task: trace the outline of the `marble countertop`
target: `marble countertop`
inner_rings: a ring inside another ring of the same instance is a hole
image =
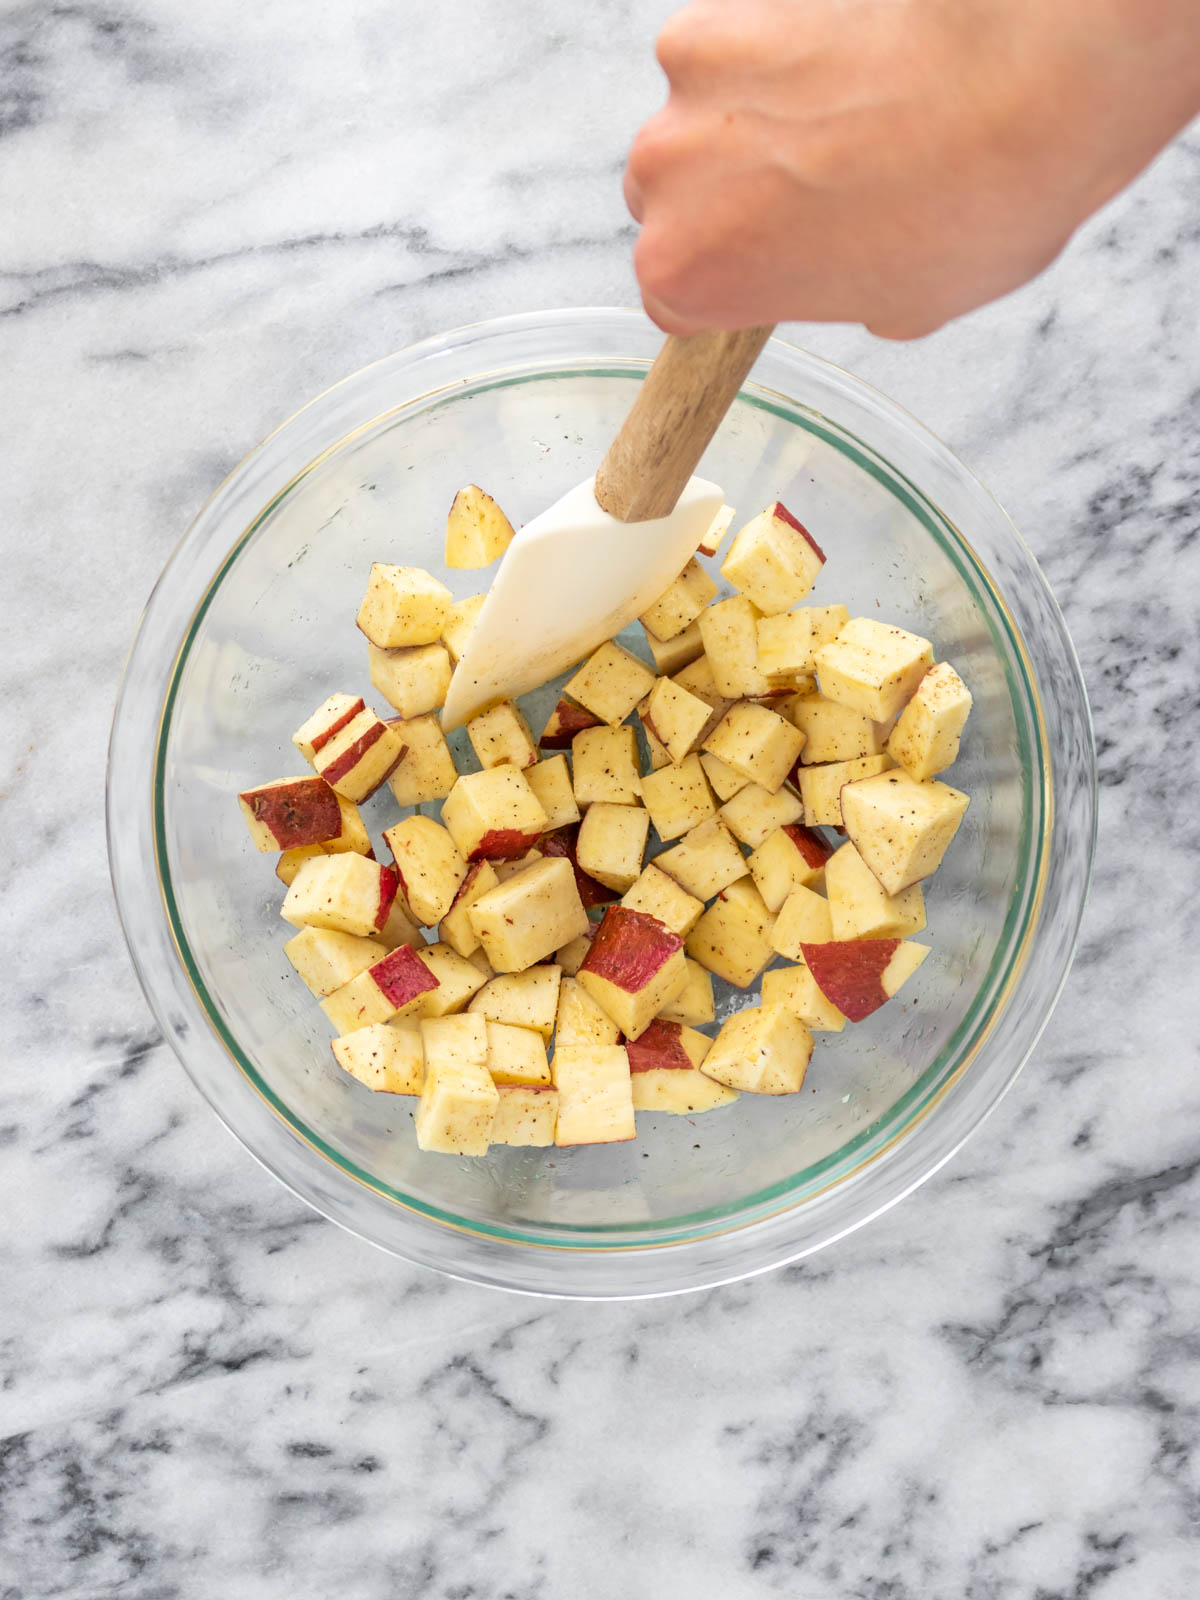
[[[309,1213],[224,1133],[156,1032],[126,959],[106,880],[102,786],[109,718],[128,638],[157,572],[201,501],[248,447],[304,399],[359,366],[432,331],[509,311],[635,299],[619,179],[630,134],[662,95],[650,48],[664,0],[551,5],[100,0],[18,4],[0,12],[0,346],[4,595],[0,909],[7,1003],[0,1104],[0,1598],[352,1597],[509,1600],[698,1596],[868,1600],[1181,1600],[1200,1591],[1200,1284],[1200,986],[1193,946],[1200,854],[1196,721],[1200,579],[1200,131],[1181,140],[1032,287],[916,346],[889,346],[851,328],[795,328],[788,335],[875,381],[937,429],[1007,504],[1047,570],[1073,630],[1095,707],[1102,780],[1099,865],[1075,972],[1031,1066],[982,1131],[940,1176],[872,1226],[798,1267],[719,1292],[631,1306],[545,1303],[459,1285],[386,1258]]]

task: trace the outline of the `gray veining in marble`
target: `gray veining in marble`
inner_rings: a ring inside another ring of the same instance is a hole
[[[0,532],[4,569],[0,912],[7,1028],[0,1085],[0,1599],[350,1596],[381,1600],[609,1600],[610,1596],[907,1600],[1184,1600],[1200,1591],[1200,986],[1194,949],[1200,829],[1197,741],[1200,577],[1200,130],[1184,137],[1032,287],[914,347],[885,345],[852,328],[801,328],[792,336],[874,381],[926,419],[995,488],[1036,550],[1068,614],[1095,705],[1103,781],[1099,869],[1075,973],[1032,1066],[949,1170],[880,1221],[805,1265],[717,1293],[637,1306],[548,1305],[461,1286],[388,1260],[309,1214],[226,1136],[155,1033],[121,945],[105,874],[102,783],[108,721],[127,639],[159,568],[200,502],[249,445],[315,390],[412,339],[484,316],[554,305],[629,303],[634,296],[619,179],[628,138],[661,93],[649,45],[668,4],[310,3],[154,0],[34,1],[0,11]]]

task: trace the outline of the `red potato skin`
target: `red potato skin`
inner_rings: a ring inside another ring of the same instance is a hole
[[[861,1021],[878,1009],[890,998],[882,987],[881,978],[901,941],[893,939],[864,939],[801,945],[802,954],[819,989],[851,1022]]]
[[[538,847],[544,856],[568,858],[572,865],[581,902],[585,910],[610,905],[617,897],[615,893],[578,866],[576,855],[577,823],[543,835]]]
[[[658,1068],[687,1070],[694,1066],[681,1045],[682,1024],[656,1018],[637,1040],[622,1039],[628,1055],[631,1074]]]
[[[585,729],[599,725],[599,719],[585,709],[561,698],[548,720],[539,742],[539,747],[543,749],[570,749],[574,736]]]
[[[322,775],[329,784],[335,784],[353,770],[372,746],[385,734],[388,725],[378,719],[372,727],[342,753],[336,761],[322,771]],[[407,753],[407,746],[402,746],[399,754],[371,792],[375,793]]]
[[[511,828],[490,830],[484,834],[478,845],[468,858],[472,863],[479,863],[485,860],[507,860],[516,859],[523,855],[538,841],[539,835],[536,831],[531,833]]]
[[[825,554],[810,533],[790,511],[780,502],[776,502],[774,508],[774,516],[785,522],[801,535],[811,547],[824,565],[826,559]]]
[[[370,968],[371,979],[390,1003],[399,1007],[405,1006],[420,994],[439,987],[439,981],[410,946],[400,946]]]
[[[265,825],[281,850],[322,843],[337,838],[341,831],[341,815],[335,792],[322,777],[312,777],[284,787],[267,787],[244,792],[239,797],[250,809],[255,819]]]
[[[346,726],[361,712],[365,709],[365,703],[360,697],[346,710],[338,717],[333,720],[324,731],[313,737],[311,741],[314,754],[324,747],[339,731]]]
[[[785,824],[784,831],[791,840],[809,867],[817,868],[823,865],[832,855],[832,849],[814,830],[799,824]]]
[[[481,859],[473,863],[455,893],[450,909],[453,910],[460,902],[466,893],[468,893],[484,864]]]
[[[609,906],[592,940],[591,947],[580,968],[606,980],[628,993],[637,994],[653,979],[668,959],[683,946],[683,940],[658,919],[646,913],[619,906]]]
[[[375,923],[376,929],[382,929],[386,923],[402,881],[399,872],[395,869],[380,865],[379,892],[379,900]]]

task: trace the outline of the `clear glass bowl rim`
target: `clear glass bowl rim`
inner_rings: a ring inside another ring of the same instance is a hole
[[[807,1255],[888,1208],[946,1162],[1012,1084],[1041,1033],[1069,969],[1087,888],[1095,836],[1095,759],[1086,694],[1066,628],[1036,563],[1002,510],[950,451],[902,408],[849,374],[776,338],[768,348],[775,383],[764,388],[759,367],[748,388],[818,417],[804,391],[819,388],[856,413],[856,420],[916,448],[1014,550],[1021,590],[1038,625],[1032,644],[1011,608],[955,525],[910,479],[910,488],[956,535],[1026,656],[1046,769],[1039,879],[1024,939],[997,1000],[962,1062],[916,1114],[846,1177],[797,1204],[755,1209],[715,1230],[671,1237],[532,1240],[501,1228],[477,1229],[400,1204],[338,1163],[248,1073],[199,998],[171,925],[155,834],[157,757],[165,740],[163,721],[190,630],[250,527],[315,462],[362,428],[360,392],[381,381],[397,395],[390,413],[504,374],[589,368],[637,370],[650,360],[659,335],[639,313],[602,308],[497,318],[423,341],[353,374],[311,401],[252,451],[215,492],[184,536],[154,588],[131,648],[114,718],[108,784],[109,860],[122,924],[146,998],[186,1069],[224,1122],[258,1160],[317,1210],[386,1250],[461,1277],[531,1292],[586,1297],[657,1295],[729,1281]],[[1036,950],[1049,906],[1057,937],[1039,950],[1036,1004],[1011,1007]],[[1072,873],[1059,872],[1052,839],[1066,812],[1084,851],[1071,853]],[[1038,694],[1038,681],[1054,682],[1056,715],[1048,724]],[[859,437],[858,442],[904,482],[888,451]],[[242,506],[243,531],[230,544],[227,531],[231,506]],[[854,438],[840,410],[832,413],[832,426]],[[994,1034],[1002,1017],[1009,1023],[1002,1051]],[[1056,751],[1054,734],[1064,722],[1071,736]],[[146,895],[148,865],[158,896]]]

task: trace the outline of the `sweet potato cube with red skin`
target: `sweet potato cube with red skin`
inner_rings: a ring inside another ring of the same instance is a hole
[[[449,652],[439,643],[387,651],[368,642],[368,665],[372,685],[405,720],[437,710],[444,702],[452,673]]]
[[[821,992],[852,1022],[862,1021],[890,999],[929,953],[929,947],[905,940],[885,939],[862,939],[804,945],[802,953],[804,960]]]
[[[370,1025],[332,1039],[332,1053],[339,1066],[374,1092],[416,1096],[421,1092],[424,1075],[424,1052],[419,1030],[397,1027],[385,1022]]]
[[[589,920],[580,900],[571,863],[565,859],[545,858],[481,897],[469,909],[470,921],[495,972],[522,971],[546,959],[556,950],[585,931]]]
[[[307,776],[279,779],[240,793],[238,799],[255,847],[259,852],[280,851],[301,846],[316,845],[339,834],[343,825],[337,794],[322,777]]]
[[[524,774],[530,787],[546,814],[548,830],[552,830],[576,824],[580,821],[581,813],[575,797],[571,774],[566,755],[560,754],[543,759],[526,768]]]
[[[357,617],[358,626],[372,644],[387,649],[428,645],[439,641],[453,598],[447,587],[423,569],[374,562],[371,568],[366,592]]]
[[[282,851],[276,864],[276,875],[285,886],[290,886],[304,861],[320,854],[334,854],[352,851],[373,858],[373,851],[369,834],[356,805],[344,797],[334,793],[340,815],[340,828],[334,836],[316,844],[295,846]]]
[[[383,926],[370,938],[385,952],[407,944],[414,948],[424,948],[425,941],[419,924],[413,916],[404,895],[399,889],[393,899]]]
[[[923,894],[919,883],[908,886],[896,896],[889,895],[867,865],[852,842],[847,842],[828,861],[826,867],[826,886],[832,921],[831,939],[900,938],[920,931],[925,925]]]
[[[439,938],[464,958],[469,958],[479,947],[479,941],[472,928],[467,914],[468,906],[497,885],[499,880],[492,864],[484,859],[471,864],[456,893],[450,908],[438,922]]]
[[[735,509],[727,504],[723,504],[699,542],[697,554],[711,559],[716,555],[729,530],[736,513]]]
[[[553,1070],[559,1101],[555,1140],[558,1146],[617,1142],[633,1139],[636,1135],[628,1059],[623,1046],[578,1045],[561,1047],[555,1051]]]
[[[500,883],[504,883],[545,857],[540,848],[534,847],[523,856],[513,859],[497,859],[492,862],[493,868]]]
[[[412,948],[402,945],[321,1000],[321,1007],[339,1034],[347,1034],[366,1026],[416,1011],[425,995],[437,989],[438,980]]]
[[[788,611],[810,592],[825,561],[825,556],[808,530],[781,503],[777,502],[751,520],[736,535],[721,567],[722,575],[766,615]]]
[[[703,751],[699,758],[706,777],[718,802],[724,803],[745,788],[750,780],[711,752]]]
[[[639,877],[649,830],[650,818],[646,811],[638,807],[597,802],[589,807],[580,825],[576,844],[578,864],[584,871],[617,894],[625,893]]]
[[[292,736],[292,741],[310,764],[322,748],[366,709],[363,698],[342,693],[334,693],[310,716]]]
[[[694,1070],[700,1066],[712,1044],[709,1038],[695,1029],[657,1017],[638,1039],[625,1041],[631,1074],[652,1070]]]
[[[666,872],[688,892],[702,901],[707,901],[739,879],[748,876],[747,864],[733,836],[718,817],[712,817],[690,830],[674,847],[655,858],[655,866]]]
[[[506,763],[524,769],[537,761],[537,749],[525,718],[512,700],[502,700],[469,719],[465,725],[468,738],[483,768],[487,769]]]
[[[593,653],[565,686],[566,693],[610,726],[615,726],[625,721],[653,685],[656,675],[644,663],[612,641],[608,641]]]
[[[721,1083],[740,1091],[764,1094],[788,1094],[800,1091],[814,1046],[810,1030],[795,1014],[783,1006],[749,1007],[728,1017],[699,1070]]]
[[[376,933],[385,925],[399,886],[399,877],[394,870],[354,852],[332,855],[319,855],[303,863],[282,904],[281,915],[296,927],[313,926],[364,936]]]
[[[648,753],[648,761],[647,772],[656,772],[672,764],[671,755],[658,738],[651,723],[646,720],[649,707],[649,695],[638,706],[637,711]]]
[[[311,992],[318,998],[322,998],[348,982],[380,959],[380,949],[370,938],[306,925],[283,946],[284,954]]]
[[[564,977],[560,988],[555,1024],[555,1040],[558,1047],[582,1044],[612,1045],[620,1041],[620,1030],[599,1004],[575,978]]]
[[[405,754],[388,779],[388,784],[397,803],[404,807],[415,806],[446,798],[458,777],[454,760],[436,715],[428,713],[411,719],[395,719],[389,724],[398,731],[406,747]]]
[[[564,698],[559,700],[548,720],[539,740],[539,746],[543,749],[564,750],[571,749],[575,736],[583,730],[599,726],[601,720],[589,711]]]
[[[584,871],[578,864],[577,855],[578,824],[550,832],[543,837],[540,846],[542,856],[569,859],[574,872],[577,890],[584,909],[588,910],[609,904],[616,898],[615,892]]]
[[[627,908],[642,911],[654,916],[682,937],[688,933],[704,911],[704,903],[686,890],[652,861],[645,866],[637,880],[622,898],[620,903]]]
[[[794,776],[803,802],[803,820],[808,827],[826,826],[842,827],[841,793],[847,784],[890,770],[895,766],[891,757],[884,753],[845,761],[807,767],[801,766]]]
[[[425,927],[434,927],[451,907],[459,886],[466,875],[468,864],[446,829],[430,818],[414,814],[385,830],[383,836],[394,857],[402,886],[413,915]]]
[[[710,669],[716,693],[730,701],[765,693],[771,685],[758,668],[757,608],[743,595],[736,595],[707,607],[698,619],[704,650],[704,657]]]
[[[750,783],[730,800],[720,807],[719,816],[736,838],[753,850],[759,848],[770,834],[780,827],[787,826],[804,820],[804,807],[799,797],[785,786],[772,793],[756,783]]]
[[[487,1020],[536,1031],[545,1043],[549,1041],[555,1025],[562,975],[556,964],[537,964],[521,972],[496,975],[487,981],[471,1001],[469,1009],[484,1016]]]
[[[705,748],[753,782],[773,793],[780,788],[797,761],[804,744],[804,734],[776,712],[762,705],[743,702],[733,706],[705,741]]]
[[[964,793],[938,781],[918,782],[900,768],[846,786],[841,793],[843,822],[860,855],[889,894],[897,894],[936,872],[967,810],[970,798]]]
[[[475,569],[487,566],[498,558],[508,546],[514,535],[513,527],[493,497],[476,485],[470,484],[457,492],[448,514],[444,547],[445,565],[451,569]]]
[[[451,605],[442,631],[441,640],[449,655],[452,665],[456,665],[464,654],[486,598],[486,592],[465,598]]]
[[[793,1012],[812,1031],[843,1032],[847,1020],[843,1013],[822,993],[806,964],[802,960],[794,965],[772,968],[762,975],[761,998],[763,1006],[782,1005]]]
[[[686,939],[687,954],[711,972],[738,987],[745,988],[754,981],[774,957],[771,939],[775,919],[767,909],[751,880],[746,878],[731,885],[715,900]]]
[[[573,785],[577,803],[582,810],[596,802],[633,805],[640,803],[641,789],[636,732],[631,726],[611,727],[604,726],[582,730],[572,744]]]
[[[605,914],[577,979],[617,1024],[628,1039],[636,1040],[663,1007],[683,988],[687,975],[682,939],[654,917],[621,907],[611,907]]]
[[[558,1109],[558,1090],[551,1085],[532,1085],[496,1084],[499,1102],[495,1113],[490,1136],[493,1145],[542,1148],[554,1146]]]
[[[808,887],[799,887],[792,891],[777,914],[771,936],[771,944],[776,952],[791,961],[800,961],[802,945],[806,942],[829,942],[834,937],[829,902],[821,895]]]
[[[868,618],[852,618],[833,640],[819,648],[814,656],[821,693],[827,699],[843,704],[878,722],[888,722],[901,711],[933,663],[933,652],[929,641],[900,628]]]
[[[656,672],[660,675],[670,676],[695,660],[703,652],[703,643],[698,623],[693,622],[669,641],[661,641],[655,635],[644,629],[647,647],[651,655]]]
[[[673,1021],[692,1026],[710,1023],[715,1019],[715,1005],[711,974],[698,963],[690,958],[685,957],[686,977],[684,986],[675,997],[660,1009],[659,1016],[663,1021]]]
[[[670,641],[697,619],[700,614],[718,592],[718,586],[696,559],[692,558],[677,577],[639,619],[646,630],[661,641]]]
[[[416,953],[437,981],[437,988],[421,998],[416,1013],[422,1018],[436,1018],[456,1014],[465,1010],[469,1002],[487,981],[484,975],[473,963],[459,955],[447,943],[440,942],[419,948]]]
[[[801,887],[816,889],[823,883],[825,863],[833,852],[821,836],[800,824],[790,824],[774,830],[748,858],[747,865],[768,909],[777,914],[791,891]]]
[[[350,801],[357,803],[369,798],[384,782],[402,758],[406,748],[398,731],[368,708],[364,709],[319,745],[312,758],[313,767],[324,781]]]
[[[972,705],[972,696],[954,668],[946,661],[930,668],[901,712],[887,742],[888,753],[916,782],[928,781],[953,764],[958,756],[960,738]]]
[[[551,1076],[544,1037],[534,1029],[486,1020],[488,1048],[487,1063],[489,1071],[496,1085],[551,1086]]]
[[[691,751],[708,725],[712,708],[668,677],[659,677],[649,695],[642,716],[643,725],[662,745],[673,763],[681,763]]]
[[[665,843],[680,838],[704,821],[715,816],[717,809],[698,756],[689,754],[683,761],[644,776],[642,780],[642,799],[657,833]]]
[[[442,806],[442,823],[466,860],[512,860],[525,854],[547,830],[548,818],[523,772],[508,763],[489,769],[461,775]]]

